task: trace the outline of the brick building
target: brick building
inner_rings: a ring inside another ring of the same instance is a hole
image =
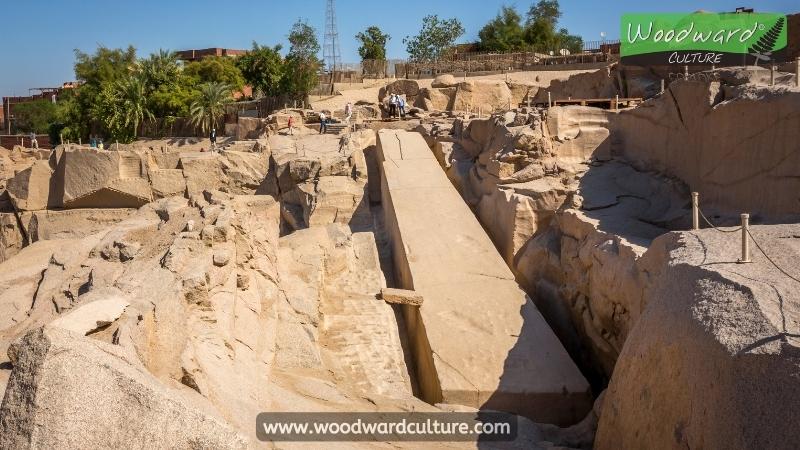
[[[175,52],[178,58],[179,59],[185,61],[196,61],[206,57],[218,56],[216,57],[228,56],[232,57],[239,56],[247,52],[246,50],[219,48],[208,48],[206,49],[200,49],[184,50]]]

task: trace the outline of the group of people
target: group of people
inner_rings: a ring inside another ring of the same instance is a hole
[[[97,148],[101,150],[105,149],[104,148],[104,144],[101,138],[94,136],[90,136],[89,143],[91,148]]]
[[[392,93],[389,99],[389,114],[391,118],[398,117],[404,119],[405,115],[405,111],[406,103],[404,98],[400,95]]]
[[[319,133],[323,134],[327,131],[327,127],[330,119],[327,116],[322,110],[319,114],[320,126]],[[353,112],[353,106],[351,102],[348,102],[345,107],[344,112],[344,120],[348,127],[350,126]],[[289,122],[289,131],[292,135],[293,120],[290,115]]]

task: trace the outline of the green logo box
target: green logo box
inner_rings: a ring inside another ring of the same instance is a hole
[[[784,61],[787,53],[787,22],[785,14],[763,13],[640,13],[624,14],[621,19],[620,38],[620,54],[622,64],[642,66],[691,65],[741,66],[746,65],[767,65]]]

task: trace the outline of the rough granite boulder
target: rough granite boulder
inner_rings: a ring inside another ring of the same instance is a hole
[[[384,87],[380,88],[378,96],[379,102],[384,102],[391,94],[404,95],[408,104],[414,104],[416,97],[419,93],[420,89],[418,83],[414,80],[400,79],[391,83]]]
[[[0,410],[0,448],[55,448],[70,449],[93,448],[192,448],[197,449],[246,448],[247,440],[222,420],[204,413],[180,394],[161,385],[136,359],[129,350],[55,327],[33,329],[8,350],[14,368]]]
[[[488,114],[493,111],[507,109],[513,103],[512,92],[504,81],[487,80],[485,81],[469,81],[459,83],[457,89],[454,99],[452,109],[458,111],[481,111]]]
[[[637,448],[753,448],[794,449],[800,439],[800,430],[791,416],[800,400],[800,385],[796,381],[800,372],[798,333],[798,282],[782,274],[754,248],[752,264],[736,264],[740,249],[739,238],[711,229],[695,232],[672,233],[658,238],[653,244],[669,253],[667,264],[648,273],[658,281],[648,293],[648,304],[629,336],[617,363],[606,396],[595,445],[596,449]],[[753,226],[752,235],[779,266],[792,270],[800,252],[798,225]]]
[[[456,86],[458,82],[452,74],[443,74],[436,77],[431,84],[431,87],[436,88],[444,88]]]
[[[50,182],[52,171],[47,161],[37,160],[28,168],[18,173],[8,181],[7,191],[17,210],[32,211],[46,209],[50,201]]]

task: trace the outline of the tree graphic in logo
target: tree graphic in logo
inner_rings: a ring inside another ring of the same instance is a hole
[[[758,65],[759,61],[770,61],[772,58],[772,54],[776,43],[782,31],[785,21],[784,17],[780,17],[772,27],[754,44],[748,49],[748,53],[755,57],[754,65]]]

